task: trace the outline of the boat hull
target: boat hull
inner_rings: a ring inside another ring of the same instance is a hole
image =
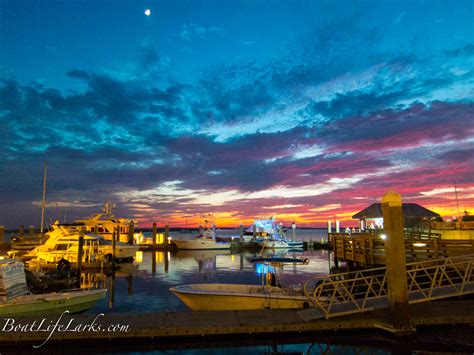
[[[104,297],[106,293],[106,289],[98,290],[86,290],[57,293],[29,295],[20,296],[10,301],[0,304],[0,317],[9,316],[49,315],[50,314],[61,314],[68,310],[71,313],[79,313],[89,309],[95,305],[95,303]]]
[[[295,309],[308,308],[312,302],[303,295],[291,294],[284,294],[280,288],[254,285],[218,284],[195,284],[173,287],[170,290],[193,311],[245,310],[269,309]]]
[[[178,249],[187,250],[226,250],[231,248],[231,244],[227,242],[216,242],[211,240],[194,239],[196,240],[172,240]]]

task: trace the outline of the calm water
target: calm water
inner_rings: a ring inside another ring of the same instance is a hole
[[[231,251],[222,250],[182,251],[175,252],[153,251],[141,251],[137,252],[134,263],[120,263],[121,269],[115,273],[115,277],[98,274],[85,274],[86,283],[101,287],[105,284],[108,289],[108,296],[96,305],[89,313],[108,312],[184,311],[189,309],[180,300],[169,291],[170,287],[192,283],[228,283],[261,284],[262,273],[266,272],[266,265],[253,263],[249,260],[259,254],[249,252],[235,253]],[[306,265],[296,264],[286,264],[275,269],[278,279],[284,284],[303,284],[308,278],[329,273],[329,254],[326,250],[310,251],[265,250],[263,256],[309,258],[310,262]],[[297,240],[320,240],[328,237],[325,230],[302,230],[297,233]],[[227,236],[237,235],[236,231],[219,231],[218,235]],[[172,232],[172,238],[191,238],[192,234],[182,235]]]

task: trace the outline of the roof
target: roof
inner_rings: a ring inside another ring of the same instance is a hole
[[[419,218],[428,217],[432,218],[435,217],[439,217],[440,215],[415,203],[402,203],[403,214],[404,218]],[[353,219],[376,218],[380,218],[383,217],[381,203],[374,203],[368,207],[363,210],[352,216]]]

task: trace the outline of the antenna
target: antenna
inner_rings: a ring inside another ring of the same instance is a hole
[[[43,234],[44,224],[44,218],[46,203],[45,197],[46,193],[46,185],[47,169],[47,165],[45,161],[44,166],[44,171],[43,190],[42,201],[41,206],[42,210],[41,219],[41,226],[40,233]]]

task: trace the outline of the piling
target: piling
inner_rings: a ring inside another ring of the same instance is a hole
[[[338,220],[336,220],[336,233],[340,233],[340,221]]]
[[[128,236],[127,241],[129,245],[131,245],[133,244],[134,230],[134,223],[132,220],[129,225],[128,234]]]
[[[81,230],[79,235],[78,244],[77,260],[76,267],[76,272],[77,276],[76,287],[80,289],[80,284],[82,269],[83,250],[84,244],[84,232]]]
[[[116,240],[119,235],[119,231],[120,231],[119,227],[117,227],[113,229],[112,238],[112,261],[111,259],[112,264],[112,268],[115,269],[114,266],[115,266],[116,248]]]
[[[19,236],[22,237],[24,236],[24,225],[20,225],[19,228]]]
[[[164,244],[165,246],[169,246],[169,224],[167,224],[165,225],[164,240]]]
[[[256,237],[256,231],[257,233],[255,222],[252,227],[253,238],[255,241]]]
[[[5,233],[5,229],[4,225],[0,225],[0,242],[3,242],[3,240]]]
[[[410,329],[407,292],[407,274],[405,250],[405,244],[403,232],[403,224],[402,201],[401,196],[393,191],[390,191],[382,197],[382,208],[384,223],[384,234],[386,235],[385,246],[385,253],[387,273],[388,297],[390,313],[393,327],[398,330]]]
[[[293,221],[292,226],[292,241],[295,241],[296,239],[296,225]]]
[[[29,236],[32,237],[34,235],[35,231],[35,229],[33,225],[30,225],[29,228]]]
[[[239,238],[241,245],[243,242],[243,226],[244,225],[240,224],[239,231]]]
[[[327,225],[328,234],[332,233],[332,230],[331,221],[329,221],[328,220]]]
[[[154,245],[158,244],[157,237],[157,224],[155,223],[153,223],[152,228],[152,240]]]

